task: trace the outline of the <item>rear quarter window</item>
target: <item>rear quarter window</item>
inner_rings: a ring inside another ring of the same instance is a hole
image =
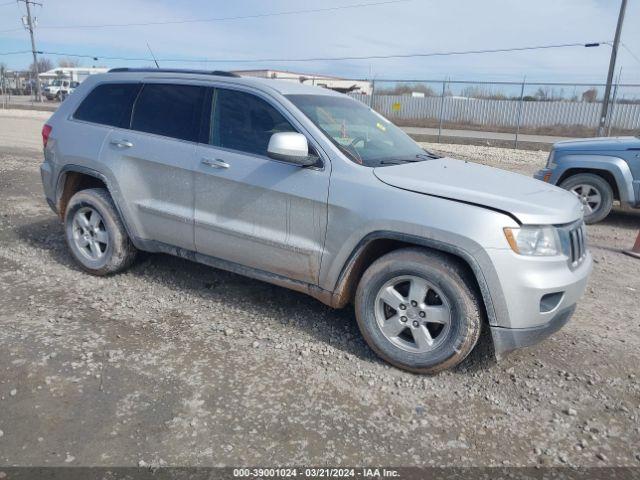
[[[99,124],[123,128],[128,128],[134,101],[141,87],[140,84],[120,83],[104,84],[99,85],[92,90],[80,104],[73,116],[75,119]]]

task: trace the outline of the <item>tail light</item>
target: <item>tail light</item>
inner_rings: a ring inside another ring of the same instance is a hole
[[[42,133],[43,147],[45,147],[46,148],[50,134],[51,134],[52,128],[49,124],[45,124],[42,129]]]

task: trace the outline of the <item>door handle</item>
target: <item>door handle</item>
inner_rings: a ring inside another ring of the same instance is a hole
[[[110,144],[120,148],[128,148],[133,147],[133,143],[129,141],[125,140],[112,140],[111,139]]]
[[[202,158],[201,163],[210,167],[215,168],[223,168],[225,169],[230,167],[230,164],[222,160],[218,159]]]

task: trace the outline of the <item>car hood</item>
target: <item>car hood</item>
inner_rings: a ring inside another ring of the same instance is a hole
[[[374,175],[381,181],[392,186],[414,192],[470,203],[505,212],[515,217],[523,224],[564,224],[572,222],[582,217],[582,205],[574,195],[560,188],[511,172],[470,162],[447,158],[374,168]]]
[[[570,140],[558,142],[554,145],[554,149],[566,151],[566,150],[577,151],[622,151],[630,149],[640,149],[640,138],[631,136],[624,136],[622,137],[607,137],[589,138]]]

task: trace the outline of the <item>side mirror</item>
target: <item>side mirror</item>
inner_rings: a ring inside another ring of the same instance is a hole
[[[305,136],[296,132],[279,132],[272,135],[268,144],[267,153],[270,158],[287,162],[301,166],[310,166],[316,164],[317,158],[309,155],[308,143]]]

